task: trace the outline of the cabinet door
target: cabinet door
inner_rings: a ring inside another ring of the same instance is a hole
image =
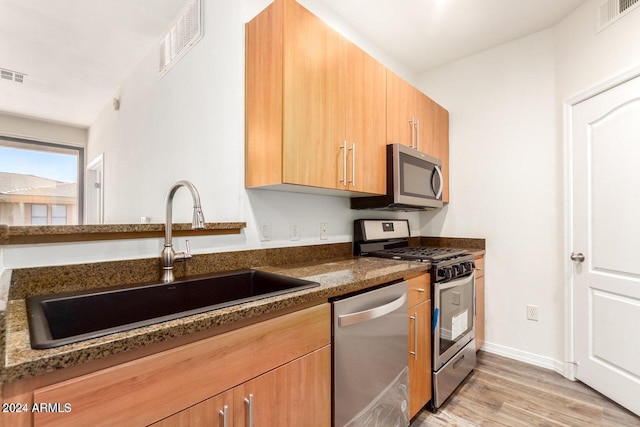
[[[435,102],[425,95],[417,90],[416,91],[415,133],[416,143],[416,149],[427,154],[437,157],[435,154],[434,146],[434,108]]]
[[[476,289],[476,304],[475,327],[475,331],[476,351],[481,348],[485,341],[485,300],[484,296],[485,292],[484,277],[484,256],[475,257],[476,273],[475,283]]]
[[[345,58],[346,40],[308,11],[295,2],[286,2],[284,62],[283,170],[283,182],[287,183],[335,189],[342,188],[339,181],[345,179],[344,166],[345,124]]]
[[[431,398],[432,391],[431,364],[431,299],[410,308],[409,309],[409,401],[410,417],[414,417]]]
[[[234,421],[237,426],[331,426],[331,346],[326,346],[314,352],[293,361],[234,388]]]
[[[233,392],[229,391],[213,397],[173,415],[151,425],[153,427],[229,427],[233,426]]]
[[[347,166],[347,178],[348,188],[355,191],[377,194],[386,194],[386,71],[385,67],[356,46],[348,42],[347,46],[346,101],[346,137],[348,153]]]
[[[414,131],[413,125],[413,121],[416,115],[416,90],[411,85],[389,70],[387,70],[387,144],[399,143],[412,147]]]
[[[442,161],[442,168],[444,184],[443,189],[443,202],[448,203],[449,201],[449,114],[447,110],[438,104],[434,102],[434,113],[433,117],[434,123],[433,130],[432,155]]]

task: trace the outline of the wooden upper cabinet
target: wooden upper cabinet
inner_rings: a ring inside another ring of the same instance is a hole
[[[416,113],[416,96],[417,90],[404,80],[389,70],[387,70],[387,144],[399,143],[411,147],[415,145],[414,140],[414,132],[413,123]]]
[[[250,187],[276,186],[287,184],[379,194],[383,194],[386,190],[384,178],[386,89],[384,67],[375,61],[293,0],[277,0],[246,25],[246,171],[245,186]]]
[[[443,202],[448,203],[449,201],[449,113],[445,108],[434,102],[433,138],[432,147],[433,156],[441,160],[442,162],[442,169],[444,181],[443,192]]]
[[[350,190],[383,195],[386,190],[386,68],[355,45],[347,42],[347,70],[346,74],[347,86],[346,128],[347,158],[347,185]]]
[[[345,109],[346,105],[345,58],[346,41],[336,33],[332,31],[320,20],[294,1],[281,1],[285,10],[284,33],[284,64],[283,141],[284,159],[282,181],[288,183],[327,188],[339,188],[339,171],[342,172],[340,154],[345,138]]]
[[[448,111],[392,72],[387,69],[387,144],[400,143],[416,149],[441,160],[444,181],[443,198],[444,203],[449,202],[449,115]]]

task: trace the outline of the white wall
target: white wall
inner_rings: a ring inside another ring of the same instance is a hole
[[[601,0],[588,0],[578,9],[554,28],[556,41],[558,101],[561,102],[622,73],[629,70],[637,69],[640,65],[640,8],[632,11],[599,33],[595,33],[595,12]]]
[[[553,28],[427,72],[421,78],[421,89],[450,110],[451,204],[441,212],[422,215],[422,235],[477,236],[487,238],[486,305],[486,329],[487,347],[491,350],[562,371],[564,356],[564,282],[563,269],[566,263],[563,232],[564,187],[563,176],[562,102],[614,76],[640,65],[640,11],[634,11],[599,34],[595,34],[595,12],[599,0],[590,0]],[[526,321],[525,304],[534,304],[540,307],[540,322]]]
[[[120,111],[114,111],[110,99],[90,130],[87,157],[88,163],[104,152],[105,219],[107,223],[138,223],[141,216],[149,216],[154,223],[164,222],[164,206],[166,194],[172,184],[181,179],[191,180],[199,190],[206,221],[246,221],[247,227],[241,235],[190,238],[192,252],[197,253],[351,241],[354,218],[378,217],[381,213],[350,210],[348,198],[244,189],[244,24],[268,4],[268,0],[221,0],[205,3],[205,33],[203,38],[163,79],[157,80],[157,50],[152,50],[120,88]],[[162,243],[160,239],[143,239],[131,241],[79,243],[75,244],[12,246],[5,250],[5,265],[9,268],[159,256]],[[416,76],[352,29],[328,8],[311,1],[301,1],[339,31],[399,74],[415,80]],[[174,201],[174,222],[191,222],[191,202],[187,190],[179,190]],[[262,242],[258,233],[263,223],[271,224],[272,241]],[[300,240],[291,242],[289,229],[292,222],[299,224]],[[320,222],[329,223],[329,240],[320,240]],[[419,214],[408,214],[414,233],[419,233]],[[183,238],[175,239],[177,247],[183,247]],[[391,217],[406,216],[392,213]]]
[[[559,250],[561,246],[562,206],[559,186],[561,155],[556,135],[554,42],[552,30],[548,30],[512,42],[432,71],[423,76],[422,89],[450,111],[450,127],[451,201],[448,207],[437,213],[423,214],[422,235],[435,235],[486,238],[487,259],[486,284],[486,339],[488,343],[507,347],[561,361],[562,330],[556,327],[562,324],[561,301]],[[540,321],[536,322],[526,321],[526,304],[538,305]]]

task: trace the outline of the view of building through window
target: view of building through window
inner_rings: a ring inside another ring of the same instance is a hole
[[[81,223],[82,208],[80,193],[82,187],[77,183],[82,182],[82,149],[10,138],[0,138],[0,223],[16,226],[31,225],[75,225]]]

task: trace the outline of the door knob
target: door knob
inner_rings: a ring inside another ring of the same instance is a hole
[[[576,261],[581,263],[582,262],[585,260],[585,256],[581,253],[572,253],[570,257],[572,259],[570,260]]]

